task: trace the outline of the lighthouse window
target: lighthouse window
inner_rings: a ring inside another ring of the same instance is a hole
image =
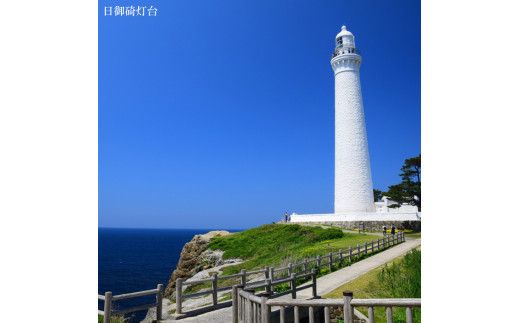
[[[340,46],[342,44],[342,40],[340,37],[337,41],[337,42]]]

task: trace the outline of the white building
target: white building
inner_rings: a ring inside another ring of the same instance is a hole
[[[390,200],[388,197],[384,196],[381,200],[374,203],[375,204],[375,208],[377,213],[415,213],[419,212],[417,206],[411,205],[407,203],[403,203],[401,206],[397,207],[391,207],[389,206],[396,205],[398,204],[394,201]]]
[[[335,181],[334,214],[299,214],[293,213],[290,217],[290,222],[336,222],[391,221],[420,221],[420,214],[416,206],[402,205],[398,208],[388,207],[396,203],[384,197],[382,201],[374,202],[373,189],[364,112],[360,81],[360,74],[361,56],[356,48],[354,35],[343,26],[336,36],[335,48],[331,61],[335,79]]]

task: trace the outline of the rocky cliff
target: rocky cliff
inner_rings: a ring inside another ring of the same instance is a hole
[[[216,251],[208,250],[208,246],[210,239],[216,236],[223,236],[231,234],[227,231],[211,231],[202,235],[195,235],[190,242],[186,243],[183,248],[176,268],[169,279],[165,292],[165,297],[172,297],[175,293],[175,282],[177,278],[188,278],[192,277],[198,272],[224,264],[225,262],[222,258],[222,252]]]

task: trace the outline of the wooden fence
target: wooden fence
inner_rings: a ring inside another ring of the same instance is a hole
[[[156,317],[157,321],[162,319],[161,315],[162,310],[163,288],[163,284],[158,284],[156,289],[142,291],[131,293],[116,295],[112,295],[112,292],[107,292],[103,295],[98,295],[98,300],[104,301],[104,311],[98,310],[98,314],[103,316],[103,323],[110,323],[111,315],[122,315],[133,312],[144,310],[151,308],[156,307],[157,314]],[[113,307],[113,302],[123,300],[145,296],[156,294],[156,301],[155,303],[136,306],[134,307],[122,310],[115,310]]]
[[[310,273],[313,268],[317,268],[317,274],[325,265],[331,272],[334,265],[342,266],[347,259],[350,264],[356,259],[368,254],[380,251],[405,241],[405,237],[403,231],[393,235],[389,235],[385,237],[367,242],[362,245],[358,244],[353,248],[351,247],[347,250],[342,250],[311,258],[307,258],[295,263],[290,263],[286,266],[280,268],[268,267],[259,270],[247,271],[242,269],[240,273],[229,275],[220,275],[214,274],[210,278],[186,281],[186,279],[178,278],[176,281],[176,315],[183,314],[182,301],[186,299],[208,295],[212,295],[212,303],[211,308],[216,309],[219,305],[231,305],[230,301],[227,304],[219,303],[218,297],[218,293],[232,290],[232,285],[228,286],[221,286],[220,282],[224,280],[235,279],[240,280],[240,285],[245,287],[245,289],[253,287],[265,287],[265,291],[269,291],[266,282],[270,281],[272,285],[276,283],[290,281],[283,279],[292,278],[302,278],[301,274],[305,275]],[[205,283],[210,283],[212,288],[192,293],[187,293],[183,292],[183,286],[189,286]],[[254,276],[257,280],[248,282],[248,276]],[[265,278],[258,280],[258,275],[264,275]]]
[[[348,291],[343,293],[343,299],[322,299],[318,298],[308,299],[270,299],[266,296],[260,296],[242,288],[241,286],[236,286],[233,290],[233,296],[232,323],[269,323],[278,322],[282,323],[289,322],[299,323],[301,319],[311,323],[330,323],[330,311],[331,307],[339,307],[343,308],[343,317],[345,323],[353,323],[355,317],[369,323],[374,323],[375,319],[374,311],[374,307],[382,307],[386,308],[386,319],[387,323],[393,323],[393,308],[398,307],[402,307],[406,308],[406,323],[413,323],[413,307],[421,307],[421,299],[353,299],[353,293]],[[360,312],[355,307],[366,307],[368,310],[368,318]]]

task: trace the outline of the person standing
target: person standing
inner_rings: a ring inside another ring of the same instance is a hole
[[[386,225],[384,226],[383,227],[383,234],[386,238],[387,233],[387,229]]]
[[[391,231],[392,236],[396,236],[395,235],[396,228],[394,224],[392,224]]]

